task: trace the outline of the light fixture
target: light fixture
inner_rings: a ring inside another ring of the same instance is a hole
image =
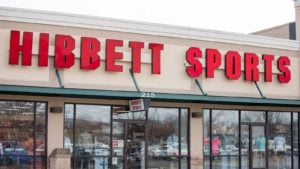
[[[202,118],[203,114],[202,112],[192,112],[192,118]]]

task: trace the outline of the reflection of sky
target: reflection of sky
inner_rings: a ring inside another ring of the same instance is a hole
[[[76,105],[76,119],[88,120],[89,121],[106,122],[110,122],[110,113],[111,111],[110,106],[106,106],[90,105]]]
[[[213,123],[219,123],[223,122],[230,123],[238,123],[238,111],[222,110],[214,110],[213,109],[212,114]]]
[[[151,120],[159,121],[161,122],[166,121],[170,121],[171,118],[173,120],[178,119],[179,111],[179,109],[169,108],[149,108],[149,113],[148,111],[149,116],[148,119]]]

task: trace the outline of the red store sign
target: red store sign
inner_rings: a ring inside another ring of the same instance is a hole
[[[242,73],[242,56],[236,51],[228,51],[223,57],[218,49],[206,49],[205,56],[202,56],[202,50],[196,47],[191,47],[186,52],[186,61],[190,65],[186,67],[186,71],[189,76],[193,78],[199,77],[203,72],[203,66],[199,58],[205,57],[205,78],[214,78],[214,72],[223,64],[225,64],[225,76],[231,80],[238,80],[243,74],[246,81],[259,81],[260,76],[259,69],[259,62],[262,61],[264,64],[264,82],[272,82],[272,75],[273,63],[275,59],[274,55],[267,54],[263,54],[261,61],[257,54],[249,52],[245,52],[243,58],[244,71]],[[9,64],[14,65],[19,65],[20,52],[22,57],[21,65],[26,66],[32,66],[32,60],[33,32],[23,32],[23,39],[20,43],[20,31],[11,30],[10,45]],[[55,50],[54,63],[54,67],[59,69],[70,68],[74,65],[75,59],[74,48],[75,50],[75,39],[69,35],[63,35],[57,34],[55,37],[55,42],[54,46]],[[94,70],[101,66],[99,51],[100,53],[101,42],[97,39],[93,37],[81,37],[80,56],[80,68],[86,70]],[[105,66],[105,71],[119,72],[123,72],[123,65],[116,64],[116,61],[123,59],[123,53],[115,51],[117,47],[124,47],[123,40],[110,39],[106,39]],[[134,73],[141,73],[141,63],[142,49],[145,48],[144,42],[133,41],[129,41],[129,48],[131,48],[132,61],[131,62],[131,67]],[[40,33],[39,38],[38,67],[48,67],[49,47],[49,33]],[[152,63],[151,61],[152,74],[161,74],[161,53],[164,48],[164,44],[154,43],[149,43],[148,47],[151,51]],[[279,83],[288,83],[291,79],[291,72],[289,68],[290,64],[290,59],[286,56],[280,56],[276,61],[278,70],[280,72],[277,76]]]

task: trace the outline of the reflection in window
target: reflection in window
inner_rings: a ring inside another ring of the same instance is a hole
[[[84,154],[85,155],[90,154],[103,156],[104,154],[105,156],[109,155],[110,147],[110,106],[106,106],[84,105],[76,105],[76,117],[75,138],[76,142],[75,143],[76,152],[80,155]]]
[[[72,104],[66,104],[65,107],[64,128],[64,148],[66,148],[70,149],[71,152],[73,152],[73,142],[74,144],[73,130],[74,110],[74,105]]]
[[[213,110],[211,120],[212,118],[212,138],[211,142],[212,150],[212,155],[238,155],[238,137],[239,133],[238,120],[238,111],[222,110]]]
[[[169,108],[149,108],[148,117],[148,157],[148,166],[155,168],[159,167],[168,168],[173,168],[175,169],[180,167],[183,168],[187,168],[188,162],[187,158],[189,154],[188,124],[189,114],[187,109]],[[178,165],[180,161],[180,166]]]
[[[148,129],[149,139],[148,143],[149,147],[148,148],[150,152],[152,148],[158,150],[160,154],[157,155],[164,156],[178,155],[178,146],[179,142],[178,138],[179,134],[179,111],[178,109],[156,108],[151,108],[149,109],[148,120]]]
[[[211,110],[207,109],[203,110],[204,118],[204,136],[203,140],[204,144],[204,168],[241,168],[246,169],[251,168],[262,168],[299,169],[299,157],[298,153],[299,141],[299,112],[277,112],[255,111],[240,111],[240,122],[239,119],[239,111],[217,110]],[[240,138],[240,142],[235,142],[238,138]],[[209,145],[211,145],[211,154],[209,150]],[[209,138],[210,134],[213,138]]]
[[[266,121],[266,112],[262,111],[241,111],[241,122],[245,122],[247,123],[251,122],[255,123],[253,122],[260,123],[265,123]]]
[[[46,150],[45,146],[46,130],[46,103],[32,102],[6,101],[0,101],[0,152],[3,156],[1,159],[4,161],[0,163],[0,167],[7,168],[33,168],[35,164],[37,168],[46,168]]]
[[[269,133],[268,139],[269,151],[269,167],[274,168],[283,168],[281,167],[291,168],[291,136],[291,113],[289,112],[268,112],[268,123],[269,123],[268,127],[270,132]]]
[[[204,155],[210,155],[210,119],[209,121],[210,117],[210,110],[206,109],[204,110],[203,111],[203,120],[204,118],[203,123],[204,128],[203,141],[203,147]]]
[[[133,111],[128,111],[128,107],[126,106],[114,106],[113,109],[113,119],[118,120],[116,119],[131,120],[145,120],[146,118],[146,112],[144,111],[137,111],[131,112]]]
[[[73,152],[73,168],[79,168],[83,166],[87,168],[93,167],[95,165],[103,164],[104,166],[108,166],[108,158],[103,158],[110,155],[110,140],[111,111],[110,106],[106,106],[73,104],[65,104],[65,133],[64,144],[66,148],[70,148]]]
[[[188,114],[188,110],[186,109],[181,109],[180,117],[181,125],[180,123],[181,128],[180,126],[181,146],[181,155],[188,155],[188,139],[189,141],[188,136],[189,138],[188,132],[189,134],[188,121],[189,117]]]

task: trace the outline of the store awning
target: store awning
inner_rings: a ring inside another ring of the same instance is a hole
[[[217,96],[199,95],[187,94],[165,93],[140,92],[134,91],[126,91],[104,90],[83,89],[67,88],[38,87],[32,86],[27,86],[5,85],[0,85],[0,94],[15,94],[47,96],[54,96],[84,98],[97,98],[124,99],[149,98],[154,101],[173,101],[180,102],[203,103],[232,104],[255,105],[264,105],[281,106],[285,106],[300,107],[300,100],[280,99],[263,98],[237,97]]]

